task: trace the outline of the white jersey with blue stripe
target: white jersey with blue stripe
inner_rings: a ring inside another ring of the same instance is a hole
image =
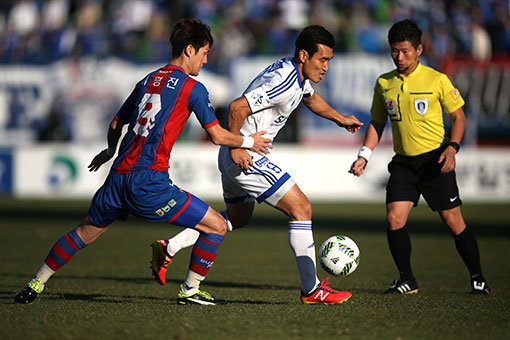
[[[268,131],[264,137],[273,139],[285,124],[288,118],[304,97],[311,96],[314,92],[309,80],[302,81],[296,65],[291,58],[284,58],[277,61],[268,67],[257,76],[248,87],[244,93],[252,112],[247,117],[240,131],[240,135],[247,136],[260,131]],[[295,185],[295,181],[282,167],[270,160],[270,155],[261,156],[256,153],[249,151],[253,158],[253,165],[246,171],[240,171],[238,165],[234,163],[230,156],[228,147],[222,146],[219,153],[218,163],[221,174],[224,198],[226,203],[259,202],[265,202],[273,206],[277,204],[284,195]]]
[[[279,60],[269,66],[254,79],[243,94],[247,100],[252,111],[247,117],[240,131],[241,135],[248,136],[259,131],[267,130],[267,132],[264,137],[274,139],[278,132],[285,124],[289,116],[299,104],[303,97],[311,96],[314,92],[309,80],[302,81],[296,65],[290,56]]]

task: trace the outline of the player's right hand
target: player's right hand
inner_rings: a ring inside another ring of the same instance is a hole
[[[268,132],[264,130],[250,135],[254,140],[254,144],[252,148],[248,149],[250,150],[257,153],[257,154],[262,155],[268,154],[271,152],[268,150],[274,148],[271,144],[272,140],[267,138],[261,137]]]
[[[342,122],[337,124],[342,127],[343,127],[349,132],[354,133],[358,131],[364,124],[358,120],[355,116],[351,115],[342,115]]]
[[[114,155],[108,155],[107,150],[108,149],[104,149],[100,153],[96,155],[89,165],[88,164],[89,171],[97,171],[101,166],[103,164],[110,160],[113,156]]]
[[[366,167],[367,162],[365,158],[361,157],[357,157],[359,158],[352,164],[350,169],[349,172],[358,177],[362,175]]]

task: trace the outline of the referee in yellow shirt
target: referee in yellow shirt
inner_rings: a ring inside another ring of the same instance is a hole
[[[413,274],[410,261],[411,251],[411,241],[405,225],[412,207],[417,205],[420,195],[424,197],[431,209],[438,212],[442,220],[450,230],[455,240],[456,247],[471,275],[471,294],[488,294],[490,290],[481,271],[479,251],[475,237],[465,224],[460,209],[461,202],[455,175],[456,154],[459,150],[466,123],[465,115],[463,110],[464,100],[445,74],[420,64],[418,59],[423,50],[421,40],[422,32],[414,20],[404,20],[394,24],[389,31],[388,38],[391,49],[391,53],[396,69],[379,77],[375,86],[371,110],[371,122],[367,129],[364,142],[350,171],[356,176],[361,176],[374,149],[379,142],[388,118],[391,122],[395,155],[388,166],[390,176],[386,189],[387,217],[388,226],[387,233],[388,245],[400,275],[384,293],[409,294],[418,292],[418,284]],[[443,119],[443,110],[446,110],[453,122],[450,139],[446,136]]]

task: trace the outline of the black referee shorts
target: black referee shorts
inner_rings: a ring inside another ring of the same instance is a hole
[[[444,146],[430,152],[416,156],[407,156],[395,155],[392,159],[388,166],[390,177],[386,187],[386,203],[398,201],[412,201],[416,207],[421,193],[432,211],[448,210],[461,205],[462,202],[460,198],[454,170],[448,173],[441,173],[442,164],[438,163],[439,156],[444,149]]]

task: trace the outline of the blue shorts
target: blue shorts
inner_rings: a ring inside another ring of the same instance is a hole
[[[151,222],[167,222],[182,226],[194,228],[204,217],[209,207],[206,203],[195,196],[175,186],[169,176],[168,172],[157,171],[146,169],[124,174],[110,173],[102,187],[95,193],[86,217],[86,222],[97,227],[107,227],[117,219],[125,219],[129,213]]]

